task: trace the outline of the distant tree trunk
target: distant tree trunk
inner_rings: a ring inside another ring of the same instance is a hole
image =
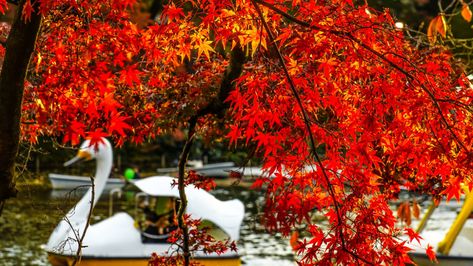
[[[164,3],[164,0],[153,0],[151,5],[149,9],[150,14],[150,18],[151,20],[155,20],[158,15],[162,12]]]
[[[41,23],[41,15],[35,12],[32,13],[29,21],[24,21],[21,16],[25,0],[22,0],[19,5],[17,11],[11,30],[6,43],[6,53],[0,76],[0,216],[6,199],[16,196],[16,190],[14,180],[14,164],[17,156],[20,134],[20,129],[21,107],[24,87],[24,83],[29,62],[35,45],[36,39]]]

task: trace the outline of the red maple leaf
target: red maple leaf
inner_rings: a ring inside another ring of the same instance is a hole
[[[113,116],[112,117],[110,121],[110,125],[108,128],[109,132],[114,133],[116,133],[122,136],[125,136],[125,130],[131,130],[132,128],[130,125],[125,122],[125,121],[127,118],[117,114]]]
[[[438,263],[436,262],[438,262],[436,257],[436,253],[433,249],[433,248],[429,243],[426,250],[427,257],[428,256],[430,260],[430,261]]]
[[[408,227],[404,229],[406,230],[405,231],[409,238],[410,242],[415,239],[420,245],[420,241],[422,238],[421,236],[409,227]]]
[[[31,3],[31,0],[26,0],[24,4],[22,12],[22,16],[25,22],[26,22],[30,21],[32,12],[34,12],[34,10]],[[0,5],[1,6],[2,6],[1,2]]]

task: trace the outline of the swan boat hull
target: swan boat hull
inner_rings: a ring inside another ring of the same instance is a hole
[[[125,258],[95,257],[82,257],[80,261],[81,262],[75,265],[86,266],[147,266],[148,264],[149,258],[142,257],[140,258]],[[225,257],[221,256],[222,257],[218,257],[196,258],[192,260],[201,264],[199,265],[210,266],[241,266],[241,259],[237,256],[229,256]],[[68,266],[73,265],[74,260],[74,256],[67,256],[51,253],[48,254],[48,259],[52,266]]]
[[[50,173],[48,176],[51,183],[53,189],[73,189],[81,187],[88,188],[91,183],[90,178],[84,176],[80,176],[60,174]],[[110,190],[123,187],[126,183],[122,180],[117,178],[108,179],[105,186],[104,190]]]
[[[178,251],[178,245],[163,242],[164,238],[151,238],[135,223],[143,218],[150,223],[145,213],[139,214],[136,210],[133,218],[128,212],[118,212],[109,217],[89,226],[91,212],[104,190],[110,175],[113,162],[113,156],[112,147],[109,141],[103,139],[95,146],[90,144],[90,140],[86,140],[75,157],[63,164],[67,166],[79,161],[95,159],[97,163],[94,178],[95,189],[89,187],[87,191],[71,210],[62,219],[51,234],[45,247],[52,265],[76,265],[74,258],[79,251],[81,255],[80,265],[147,265],[151,254],[155,253],[161,256],[168,256]],[[217,239],[237,241],[244,216],[244,204],[237,199],[221,201],[209,193],[189,184],[185,189],[188,201],[185,212],[194,219],[211,222],[212,226],[209,233],[213,232]],[[140,205],[139,197],[144,196],[147,202],[148,198],[179,198],[180,194],[178,190],[174,185],[175,179],[167,176],[154,176],[130,182],[138,192],[135,196],[135,208]],[[240,265],[239,253],[231,249],[221,253],[205,253],[203,249],[193,252],[193,258],[206,266],[221,265],[227,266]],[[173,210],[176,206],[165,206]],[[173,202],[168,200],[167,205]],[[152,221],[158,226],[157,221]]]
[[[173,253],[173,249],[170,243],[144,243],[139,229],[135,227],[135,221],[128,213],[120,212],[108,218],[90,226],[87,231],[82,243],[83,247],[81,261],[79,265],[85,266],[90,265],[112,265],[116,266],[125,265],[148,265],[148,261],[152,253],[154,253],[164,256],[169,252]],[[77,242],[71,229],[68,237],[60,237],[61,240],[59,245],[48,245],[46,249],[50,263],[54,266],[68,266],[73,264],[75,256],[77,252]],[[215,253],[206,254],[201,251],[197,251],[194,255],[195,260],[205,266],[237,266],[241,264],[239,254],[235,251],[229,250],[219,255]],[[54,243],[59,241],[52,241],[55,237],[56,231],[60,232],[61,227],[57,227],[49,240]],[[223,204],[227,206],[237,205],[238,201],[231,201]],[[83,224],[78,227],[81,232],[85,225]],[[235,228],[239,228],[238,224]]]

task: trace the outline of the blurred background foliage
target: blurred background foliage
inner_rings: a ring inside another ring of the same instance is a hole
[[[473,1],[469,0],[394,0],[390,1],[380,0],[368,0],[369,5],[374,8],[381,11],[387,8],[397,21],[405,23],[407,33],[412,39],[415,44],[419,46],[429,46],[433,48],[437,45],[442,45],[448,47],[465,70],[469,74],[473,73],[473,35],[472,22],[467,21],[461,14],[463,8],[466,6],[471,10]],[[445,38],[437,38],[437,43],[429,43],[427,33],[429,25],[437,16],[442,16],[445,18],[447,34]]]

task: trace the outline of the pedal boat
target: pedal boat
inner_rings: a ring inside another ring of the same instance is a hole
[[[82,247],[77,265],[92,265],[96,266],[107,265],[122,266],[126,265],[143,266],[147,265],[152,253],[165,256],[176,251],[176,247],[167,242],[159,243],[143,243],[141,230],[135,227],[135,219],[129,214],[125,212],[118,212],[112,216],[88,227],[82,242]],[[89,141],[84,142],[76,157],[64,164],[69,165],[81,159],[95,159],[97,163],[94,184],[58,224],[52,233],[45,248],[48,253],[48,258],[53,266],[72,265],[78,254],[78,240],[84,234],[90,210],[97,202],[105,187],[112,165],[112,145],[104,138],[97,148],[90,145]],[[220,201],[204,190],[198,189],[193,186],[187,186],[186,190],[188,201],[186,212],[193,218],[208,222],[215,226],[215,230],[221,233],[231,240],[235,241],[239,240],[239,233],[244,214],[244,205],[238,200]],[[160,197],[179,198],[177,187],[172,185],[175,179],[165,176],[156,176],[135,181],[134,184],[141,194],[147,197]],[[191,259],[204,265],[209,266],[219,265],[226,266],[241,265],[240,257],[237,252],[230,250],[222,254],[198,252],[193,254]]]

